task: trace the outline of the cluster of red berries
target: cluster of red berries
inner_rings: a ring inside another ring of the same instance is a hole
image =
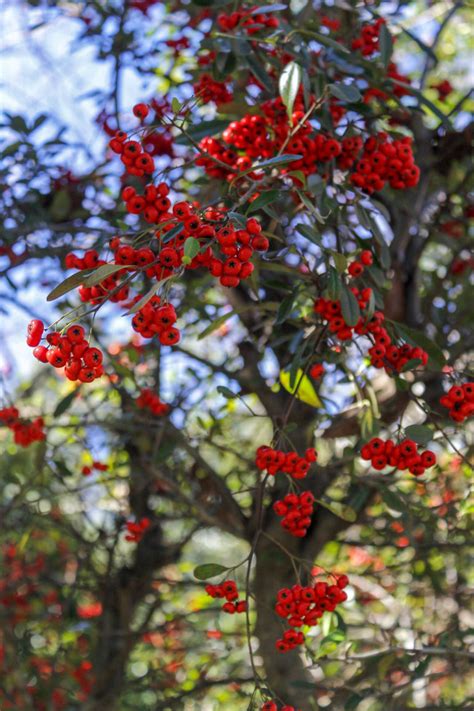
[[[82,475],[87,476],[91,475],[94,469],[97,471],[105,472],[109,469],[108,465],[103,463],[99,461],[94,460],[90,466],[86,465],[82,467],[81,471]]]
[[[174,217],[168,213],[171,207],[171,202],[168,197],[170,189],[166,183],[162,182],[155,186],[151,183],[147,184],[144,189],[143,195],[139,195],[134,187],[130,186],[126,186],[122,191],[121,196],[125,203],[126,210],[131,214],[141,215],[147,223],[152,224],[162,222],[166,222]]]
[[[259,470],[266,471],[273,476],[280,472],[288,474],[294,479],[300,479],[305,478],[312,463],[317,462],[317,451],[313,448],[308,448],[305,453],[304,457],[299,456],[296,452],[285,452],[266,446],[262,446],[257,449],[256,456],[256,465]]]
[[[424,367],[428,361],[428,355],[422,348],[404,344],[400,346],[393,344],[391,337],[383,326],[385,318],[383,312],[375,311],[373,315],[368,321],[361,316],[355,326],[348,326],[343,318],[340,301],[320,298],[314,303],[314,311],[328,322],[329,331],[335,334],[341,341],[351,340],[355,334],[373,336],[374,344],[368,351],[372,365],[377,368],[384,368],[388,374],[401,371],[409,361],[420,361]],[[371,288],[365,288],[360,291],[352,286],[351,291],[357,299],[361,312],[367,307],[371,294]]]
[[[314,302],[314,311],[320,315],[322,319],[328,322],[329,331],[334,334],[342,341],[353,339],[354,332],[358,334],[366,333],[364,320],[361,318],[356,326],[351,326],[347,325],[342,315],[342,310],[340,300],[331,300],[320,297]],[[350,288],[356,298],[360,309],[362,312],[367,306],[371,297],[372,291],[369,287],[362,290],[352,287]],[[370,320],[367,329],[370,333],[371,324]]]
[[[339,604],[348,598],[343,589],[350,583],[346,575],[337,577],[335,585],[330,585],[326,582],[317,582],[312,586],[295,585],[291,588],[283,588],[278,591],[275,611],[282,618],[287,619],[292,628],[299,628],[305,625],[312,627],[318,624],[318,620],[322,617],[325,611],[334,611]],[[291,650],[304,643],[305,637],[303,633],[295,629],[285,630],[281,639],[277,640],[276,646],[279,651],[284,652]]]
[[[14,433],[14,442],[22,447],[26,447],[35,442],[45,440],[46,434],[43,429],[44,421],[41,417],[36,418],[32,421],[27,421],[20,418],[18,409],[13,406],[0,409],[0,421],[9,429]]]
[[[449,417],[456,422],[462,422],[474,415],[474,382],[469,382],[459,386],[453,385],[446,394],[440,398],[440,404],[449,409]]]
[[[412,474],[416,476],[420,476],[424,474],[426,469],[436,465],[436,456],[430,449],[423,452],[418,452],[418,445],[413,440],[405,439],[397,445],[391,440],[384,441],[379,438],[373,438],[361,448],[361,458],[370,462],[375,470],[380,471],[388,466],[392,466],[401,471],[407,469]]]
[[[180,332],[174,325],[177,319],[176,311],[173,305],[169,304],[162,304],[160,297],[154,296],[133,316],[132,323],[133,329],[145,338],[152,338],[156,335],[162,345],[174,345],[180,341]]]
[[[252,35],[257,33],[264,29],[276,29],[279,25],[279,20],[273,15],[258,12],[258,7],[254,6],[247,9],[242,8],[229,14],[224,13],[220,13],[217,18],[217,22],[220,28],[226,32],[231,31],[238,26],[243,27],[248,35]]]
[[[359,36],[352,41],[351,48],[354,50],[359,50],[363,56],[370,56],[380,50],[379,41],[380,30],[381,26],[386,24],[385,20],[381,18],[377,18],[373,23],[368,23],[362,26]]]
[[[223,605],[222,610],[229,614],[242,613],[246,612],[247,608],[247,604],[245,600],[239,600],[239,595],[236,583],[232,580],[227,580],[218,585],[207,584],[205,588],[206,592],[210,597],[222,599],[225,598],[227,602]]]
[[[225,82],[221,82],[214,80],[210,74],[204,73],[194,85],[194,90],[195,96],[199,98],[202,103],[206,104],[212,102],[219,106],[219,105],[230,102],[233,98],[233,94],[228,88]]]
[[[113,302],[120,302],[126,300],[129,295],[129,286],[126,284],[119,287],[119,279],[126,270],[116,272],[108,276],[100,283],[91,287],[81,285],[78,290],[81,301],[85,303],[98,304],[107,299]],[[94,249],[90,249],[85,252],[82,258],[73,253],[68,253],[65,258],[65,267],[68,269],[95,269],[106,264],[108,262],[99,258],[99,253]]]
[[[142,539],[145,532],[151,526],[151,522],[148,518],[144,517],[137,522],[130,521],[126,522],[126,529],[128,533],[125,536],[125,540],[131,542],[138,542]]]
[[[376,136],[372,136],[366,140],[361,158],[357,162],[355,171],[350,178],[353,185],[364,190],[370,194],[383,189],[387,180],[393,189],[403,189],[416,186],[419,180],[420,170],[415,164],[412,148],[412,138],[407,136],[390,142],[387,133],[380,133]]]
[[[325,368],[323,364],[317,363],[312,366],[311,367],[309,373],[310,376],[315,379],[319,379],[324,374],[325,370]]]
[[[307,530],[311,523],[311,519],[315,499],[313,495],[310,491],[305,491],[300,494],[288,493],[283,500],[279,500],[274,503],[273,509],[278,516],[282,516],[281,526],[293,536],[302,538],[306,535]]]
[[[322,133],[315,134],[310,121],[304,121],[304,105],[302,92],[296,97],[292,120],[292,126],[300,126],[296,132],[289,123],[285,106],[281,98],[266,101],[260,106],[263,116],[247,114],[240,120],[231,122],[222,134],[222,138],[206,137],[199,144],[201,152],[196,159],[196,164],[204,167],[208,175],[220,179],[232,180],[236,173],[247,171],[250,178],[259,180],[264,172],[256,170],[249,172],[256,160],[273,158],[284,147],[285,152],[299,157],[281,169],[281,175],[301,170],[306,176],[318,172],[326,178],[324,165],[335,159],[338,167],[344,170],[351,169],[357,164],[351,176],[352,183],[370,193],[382,189],[387,181],[397,190],[417,185],[420,169],[415,165],[411,145],[411,139],[407,137],[391,141],[386,133],[379,133],[364,140],[359,136],[346,137],[340,140]]]
[[[161,401],[158,395],[149,388],[146,388],[141,390],[139,397],[135,401],[137,407],[141,409],[146,409],[156,416],[163,416],[169,413],[169,405]]]
[[[284,705],[279,708],[278,704],[274,700],[270,700],[262,704],[261,711],[301,711],[290,705]]]
[[[49,345],[39,345],[44,331],[44,325],[40,320],[34,319],[28,324],[27,345],[34,348],[33,354],[40,362],[47,363],[56,368],[64,368],[64,372],[68,380],[89,383],[102,376],[104,372],[102,364],[103,355],[100,349],[94,347],[90,347],[88,342],[85,338],[85,330],[80,324],[71,325],[66,331],[65,335],[61,336],[59,332],[54,332],[47,334],[46,339]]]
[[[146,174],[152,174],[155,169],[155,164],[152,155],[143,149],[142,145],[139,141],[133,140],[129,140],[126,132],[118,130],[111,140],[109,146],[113,152],[119,155],[128,173],[133,176],[142,177]]]
[[[366,266],[371,266],[373,263],[373,258],[372,254],[370,250],[363,250],[357,259],[351,262],[348,266],[348,272],[351,277],[356,278],[360,276],[364,273]]]

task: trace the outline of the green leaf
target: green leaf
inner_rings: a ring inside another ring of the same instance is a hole
[[[327,287],[328,297],[332,300],[336,300],[340,299],[340,297],[342,286],[342,281],[336,269],[329,267],[328,272],[328,280]]]
[[[321,241],[321,235],[311,226],[300,223],[300,224],[296,225],[296,230],[306,238],[314,243],[319,245]]]
[[[352,103],[360,101],[362,98],[359,89],[354,85],[348,85],[340,83],[336,84],[329,84],[329,89],[331,94],[337,98],[345,102]]]
[[[282,155],[274,157],[256,164],[249,170],[252,171],[259,169],[268,167],[272,167],[293,162],[302,158],[303,156],[299,154],[282,154]]]
[[[297,63],[291,60],[284,68],[279,80],[279,94],[287,110],[288,117],[291,118],[296,97],[302,81],[303,72],[302,67]]]
[[[161,239],[161,244],[165,244],[169,242],[182,232],[184,226],[183,223],[178,223],[177,225],[167,232],[165,233]]]
[[[345,272],[347,268],[348,264],[348,259],[342,254],[336,251],[332,250],[328,250],[332,257],[337,270],[341,274]]]
[[[274,202],[278,197],[281,191],[275,190],[270,190],[260,194],[254,201],[252,201],[248,210],[248,213],[253,213]]]
[[[415,424],[404,428],[406,437],[413,440],[420,445],[425,446],[431,441],[433,437],[433,433],[429,427],[422,425]]]
[[[360,310],[358,302],[354,295],[344,282],[341,282],[341,292],[340,299],[342,315],[346,324],[353,327],[358,323],[360,316]]]
[[[309,377],[305,375],[302,369],[298,368],[295,375],[294,383],[291,385],[291,376],[289,371],[280,371],[280,382],[284,389],[291,394],[294,394],[296,398],[315,408],[321,408],[322,404]]]
[[[78,389],[75,389],[67,395],[62,399],[60,400],[55,409],[53,415],[54,418],[57,418],[67,411],[75,399],[78,394]]]
[[[198,240],[194,237],[190,237],[185,240],[183,248],[184,252],[184,256],[189,258],[191,260],[196,257],[199,252],[200,248],[200,244]]]
[[[60,297],[85,283],[85,279],[91,274],[91,269],[84,269],[68,277],[51,291],[47,296],[47,302],[52,301]]]
[[[224,386],[217,386],[216,390],[220,394],[227,399],[234,399],[238,397],[240,396],[231,390],[228,388]]]
[[[173,97],[171,102],[171,106],[172,110],[175,114],[179,113],[181,109],[181,103],[177,97]]]
[[[55,193],[51,204],[49,208],[49,211],[53,219],[57,221],[62,221],[70,214],[72,203],[71,197],[68,191],[63,188]]]
[[[196,142],[207,136],[213,136],[223,131],[229,124],[229,120],[219,119],[214,119],[212,120],[203,122],[186,128],[186,134],[181,134],[175,139],[175,143],[182,145],[191,143],[191,139]]]
[[[142,308],[150,301],[157,292],[162,284],[166,281],[171,278],[171,276],[154,283],[148,292],[147,292],[123,315],[129,315],[137,313]]]
[[[286,10],[287,6],[281,3],[274,3],[276,4],[271,4],[257,7],[250,13],[251,15],[265,13],[269,13]]]
[[[331,38],[325,35],[321,34],[317,32],[307,30],[303,30],[301,33],[312,37],[321,44],[344,54],[349,54],[350,50],[345,47]]]
[[[407,512],[407,507],[404,501],[397,495],[387,488],[383,487],[381,490],[382,499],[388,507],[396,511],[403,513]]]
[[[226,313],[212,321],[198,336],[198,341],[204,338],[219,328],[229,319],[233,316],[242,313],[246,311],[252,307],[245,307],[240,309],[234,310]]]
[[[386,24],[382,24],[380,28],[379,38],[380,56],[383,64],[386,69],[390,62],[392,54],[393,48],[393,42],[391,34]]]
[[[211,563],[203,564],[196,567],[193,572],[194,576],[199,580],[204,580],[215,577],[225,572],[228,568],[219,564]]]
[[[392,321],[399,335],[405,339],[409,343],[420,346],[422,348],[428,353],[431,363],[435,368],[440,369],[446,364],[446,360],[441,350],[434,341],[423,333],[417,330],[399,323]]]
[[[291,313],[293,311],[295,300],[297,293],[295,292],[284,298],[281,303],[279,307],[276,315],[275,324],[278,325],[284,322]]]
[[[254,55],[251,54],[245,57],[245,61],[250,70],[255,77],[262,85],[267,91],[273,93],[274,89],[272,82],[268,74],[260,63],[260,62],[256,60]]]
[[[352,523],[357,520],[357,514],[355,510],[351,507],[341,503],[337,501],[331,500],[327,498],[321,499],[315,499],[315,501],[339,518],[348,522]]]
[[[84,284],[85,286],[90,287],[94,286],[103,282],[106,278],[115,273],[128,267],[126,265],[106,264],[100,266],[96,269],[85,279]]]

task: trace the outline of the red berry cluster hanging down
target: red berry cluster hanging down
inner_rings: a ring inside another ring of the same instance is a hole
[[[278,516],[282,516],[281,526],[291,534],[296,537],[304,537],[311,523],[311,517],[313,512],[314,500],[313,494],[309,491],[305,491],[300,494],[289,493],[281,500],[276,501],[273,506],[273,510]]]
[[[280,707],[278,705],[274,700],[270,700],[262,704],[261,711],[300,711],[300,710],[291,705],[284,705]]]
[[[151,522],[148,518],[144,517],[137,522],[129,521],[125,524],[127,532],[128,532],[125,536],[125,540],[129,542],[138,542],[142,539],[145,532],[151,526]]]
[[[154,173],[155,165],[152,155],[145,150],[140,142],[135,140],[129,140],[127,134],[123,131],[117,131],[109,143],[111,150],[120,156],[121,160],[129,174],[138,177],[142,177],[146,174]]]
[[[39,345],[44,331],[44,324],[38,320],[31,320],[28,326],[27,344],[34,349],[33,354],[40,362],[47,363],[56,368],[64,368],[64,373],[69,380],[85,382],[91,382],[103,375],[104,371],[102,364],[103,355],[99,348],[91,347],[85,337],[85,330],[80,324],[71,325],[66,331],[65,335],[61,336],[59,332],[54,332],[47,334],[46,339],[49,345]]]
[[[156,416],[163,416],[168,414],[170,408],[168,404],[162,402],[157,394],[153,392],[149,387],[141,390],[139,397],[135,401],[136,406],[141,409],[146,409]]]
[[[18,409],[14,406],[0,409],[0,423],[2,423],[14,433],[14,442],[19,445],[26,448],[31,444],[35,442],[45,440],[46,434],[43,429],[44,421],[41,417],[36,418],[32,421],[28,421],[20,417]]]
[[[317,625],[319,620],[323,615],[325,611],[334,611],[338,604],[346,600],[347,596],[343,589],[349,581],[346,575],[338,577],[335,585],[330,585],[326,582],[317,582],[312,586],[295,585],[291,588],[284,588],[278,591],[275,611],[280,617],[286,619],[292,628],[299,628],[305,625],[311,627]],[[304,643],[305,637],[303,633],[295,629],[285,630],[281,639],[277,640],[276,645],[277,649],[282,652],[289,651]]]
[[[300,457],[296,452],[285,452],[274,449],[268,446],[262,446],[257,449],[256,456],[256,465],[259,470],[266,471],[273,476],[280,472],[288,474],[294,479],[301,479],[305,478],[312,463],[316,462],[317,458],[317,451],[313,448],[308,448],[305,453],[304,457]]]
[[[390,141],[387,133],[380,133],[376,136],[372,136],[365,142],[362,154],[350,179],[353,185],[364,190],[370,194],[383,189],[387,181],[393,189],[403,189],[416,186],[419,180],[420,170],[415,164],[412,149],[412,137],[404,137],[398,140]]]
[[[460,423],[474,415],[474,382],[469,382],[459,386],[454,385],[450,388],[447,394],[441,397],[440,404],[449,409],[449,417],[456,422]]]
[[[314,311],[320,315],[322,319],[328,322],[329,331],[337,336],[341,340],[351,340],[355,334],[360,335],[367,335],[373,338],[374,344],[368,351],[372,365],[377,368],[384,368],[388,374],[401,371],[405,365],[411,361],[419,361],[424,367],[428,361],[428,355],[422,348],[404,344],[400,346],[393,344],[391,336],[382,325],[385,319],[384,314],[380,311],[375,311],[372,317],[367,321],[364,317],[360,317],[356,326],[348,326],[343,318],[340,300],[331,300],[321,297],[315,301]],[[371,296],[371,289],[367,288],[360,291],[352,286],[350,289],[358,301],[360,310],[364,311],[367,307]]]
[[[160,297],[155,296],[146,304],[133,316],[132,323],[133,329],[145,338],[152,338],[156,335],[162,345],[174,345],[180,341],[180,332],[174,325],[177,319],[175,308],[170,304],[163,304]],[[139,406],[147,406],[144,404]]]
[[[245,600],[239,600],[239,595],[237,586],[234,580],[227,580],[218,585],[206,585],[205,590],[210,597],[220,599],[225,598],[227,602],[223,605],[222,610],[228,614],[243,613],[247,611],[247,605]]]
[[[379,438],[372,438],[361,450],[361,458],[367,461],[371,461],[373,468],[379,471],[389,466],[394,467],[399,470],[407,470],[412,474],[416,476],[420,476],[424,474],[426,469],[436,465],[436,456],[430,449],[423,452],[418,452],[418,445],[413,440],[405,439],[396,445],[394,441],[390,439],[385,441]]]

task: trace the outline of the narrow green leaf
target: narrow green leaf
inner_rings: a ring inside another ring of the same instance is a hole
[[[386,24],[382,24],[380,28],[379,38],[380,56],[383,64],[386,69],[390,62],[392,54],[393,48],[393,42],[391,34]]]
[[[399,512],[404,513],[407,511],[407,507],[405,503],[398,495],[393,493],[392,491],[385,487],[384,486],[381,491],[382,498],[387,506],[392,509]]]
[[[431,441],[433,437],[433,433],[429,427],[422,425],[415,424],[404,428],[406,437],[413,440],[418,444],[425,446]]]
[[[85,283],[85,279],[91,274],[91,269],[84,269],[68,277],[51,291],[47,296],[47,302],[52,301],[60,297]]]
[[[325,498],[321,499],[315,499],[315,501],[330,511],[336,516],[341,519],[352,523],[357,520],[357,516],[356,511],[352,508],[337,501],[335,501]]]
[[[75,389],[67,395],[64,398],[60,400],[55,409],[53,415],[54,419],[58,417],[67,411],[75,399],[78,394],[78,389]]]
[[[321,237],[319,233],[311,226],[300,223],[295,228],[299,233],[312,242],[319,245],[321,241]]]
[[[329,89],[331,94],[337,98],[345,102],[352,103],[359,102],[362,98],[361,94],[358,88],[354,84],[350,85],[339,83],[337,84],[329,84]]]
[[[303,30],[301,33],[312,37],[321,44],[328,47],[333,49],[343,54],[349,54],[351,51],[344,46],[334,40],[330,37],[317,32],[307,30]]]
[[[292,115],[295,101],[302,80],[303,72],[302,67],[297,63],[291,60],[284,68],[279,80],[279,90],[280,96],[287,110],[287,113],[290,119]]]
[[[215,577],[225,572],[228,568],[219,564],[211,563],[203,564],[196,567],[193,572],[194,576],[199,580],[204,580]]]
[[[108,277],[113,274],[128,267],[125,265],[109,264],[105,264],[100,266],[96,269],[88,276],[84,282],[84,286],[91,287],[101,283]]]
[[[270,190],[260,194],[254,201],[252,201],[248,210],[248,213],[252,213],[257,211],[272,203],[277,199],[281,192],[277,190]]]
[[[217,386],[216,390],[220,394],[227,399],[234,399],[238,397],[238,395],[228,388],[224,386]]]
[[[355,326],[360,318],[360,309],[357,300],[352,292],[343,281],[341,284],[341,293],[340,298],[342,315],[346,324],[349,326]]]

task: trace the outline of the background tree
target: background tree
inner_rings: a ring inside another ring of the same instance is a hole
[[[345,4],[193,2],[111,1],[6,4],[6,23],[21,19],[28,29],[26,45],[38,64],[10,99],[20,109],[4,112],[2,166],[1,299],[7,329],[28,330],[28,378],[20,383],[7,350],[2,382],[1,530],[1,709],[283,709],[339,709],[468,708],[473,703],[468,674],[473,627],[468,607],[468,484],[473,452],[464,423],[473,413],[470,225],[469,95],[464,74],[468,18],[463,3]],[[46,97],[48,111],[40,114],[23,89],[59,67],[44,65],[45,49],[61,44],[87,72],[87,89],[74,99]],[[96,123],[80,118],[81,104]]]

